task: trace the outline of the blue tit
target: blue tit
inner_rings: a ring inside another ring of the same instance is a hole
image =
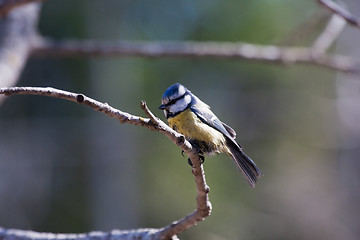
[[[187,140],[198,150],[200,154],[214,155],[216,153],[225,153],[231,157],[242,174],[251,187],[254,187],[257,180],[262,174],[255,164],[243,151],[240,145],[235,141],[236,133],[232,128],[219,120],[215,114],[211,111],[209,106],[193,94],[185,87],[178,83],[176,83],[168,88],[162,96],[162,105],[158,108],[165,111],[164,113],[170,127],[176,131],[184,135]]]

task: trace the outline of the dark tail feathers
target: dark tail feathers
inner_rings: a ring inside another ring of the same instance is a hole
[[[262,172],[258,169],[256,165],[241,149],[237,144],[232,141],[228,139],[227,144],[229,148],[231,153],[230,154],[235,163],[250,186],[254,188],[258,178],[262,175]]]

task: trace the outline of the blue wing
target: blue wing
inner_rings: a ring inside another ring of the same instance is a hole
[[[237,145],[238,145],[235,141],[236,133],[232,128],[225,124],[220,121],[207,105],[203,104],[205,106],[201,106],[201,110],[195,104],[190,107],[191,111],[195,113],[200,120],[211,127],[217,130],[223,134],[233,142]]]
[[[250,186],[255,187],[256,180],[263,174],[257,167],[255,163],[244,153],[239,145],[235,140],[236,134],[234,130],[226,124],[222,123],[210,109],[209,106],[199,100],[195,97],[193,97],[194,104],[190,107],[191,111],[194,112],[199,119],[206,124],[222,133],[227,138],[227,143],[226,143],[230,150],[230,154],[236,165],[243,175],[245,179],[250,185]]]

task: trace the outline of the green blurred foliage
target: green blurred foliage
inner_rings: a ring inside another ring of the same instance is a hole
[[[254,190],[248,187],[230,159],[221,155],[206,158],[205,167],[213,210],[212,214],[196,227],[179,236],[183,239],[338,239],[347,239],[356,234],[334,219],[345,207],[350,208],[357,200],[350,199],[350,206],[344,206],[340,177],[337,171],[337,121],[335,105],[335,76],[332,72],[311,67],[271,65],[246,61],[180,58],[73,58],[31,59],[23,73],[19,86],[49,86],[82,93],[132,114],[144,115],[139,106],[140,100],[145,100],[156,115],[164,119],[162,112],[157,110],[165,88],[179,81],[210,105],[219,118],[234,128],[238,134],[238,141],[265,173]],[[1,149],[3,157],[0,161],[0,178],[5,179],[0,186],[0,226],[12,228],[26,228],[41,231],[66,232],[80,232],[118,228],[161,227],[194,211],[196,190],[187,158],[181,156],[181,151],[163,136],[139,127],[124,125],[86,107],[56,99],[28,96],[15,96],[8,99],[0,109]],[[39,25],[41,34],[58,39],[70,38],[136,40],[152,41],[173,40],[248,42],[262,44],[274,44],[287,36],[318,8],[314,1],[221,1],[217,0],[184,1],[114,1],[77,0],[45,1]]]

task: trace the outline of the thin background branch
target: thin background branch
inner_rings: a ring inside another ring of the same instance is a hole
[[[244,59],[252,61],[275,63],[282,63],[287,65],[296,63],[301,64],[312,65],[345,72],[359,73],[360,69],[360,62],[354,59],[340,55],[322,54],[318,56],[314,57],[310,48],[300,47],[281,47],[269,45],[260,45],[238,42],[234,43],[204,42],[137,42],[133,41],[129,42],[110,41],[106,42],[102,41],[83,40],[67,40],[57,41],[47,38],[39,39],[33,49],[33,55],[38,56],[67,57],[71,56],[88,57],[114,57],[131,56],[154,57],[181,57],[204,58],[235,59]]]
[[[182,219],[156,231],[151,230],[151,238],[147,238],[150,233],[148,229],[144,230],[140,229],[141,233],[137,234],[135,238],[125,238],[128,239],[170,239],[201,221],[211,213],[211,204],[208,198],[209,188],[206,183],[204,171],[198,153],[192,147],[190,143],[186,140],[184,136],[173,130],[161,120],[153,115],[146,105],[144,101],[141,102],[141,107],[149,118],[144,118],[121,111],[108,105],[108,104],[97,101],[82,94],[74,93],[53,88],[29,87],[15,87],[11,88],[0,88],[0,93],[8,96],[15,95],[38,95],[64,99],[88,106],[109,116],[118,120],[122,123],[128,123],[134,125],[145,127],[153,131],[158,131],[170,139],[173,143],[181,148],[189,157],[193,165],[192,172],[195,178],[197,193],[197,209],[192,213]],[[59,235],[53,234],[48,235],[44,234],[39,238],[34,234],[29,234],[32,232],[23,232],[17,229],[17,233],[25,234],[27,239],[53,239],[60,238]],[[113,233],[101,233],[101,237],[108,239],[108,235]],[[65,236],[70,239],[78,239],[71,236],[61,235],[61,238]],[[85,238],[84,239],[89,240],[92,238]],[[1,232],[0,230],[0,240],[1,238]],[[128,236],[128,232],[124,233]],[[119,238],[115,240],[125,239]],[[132,233],[137,232],[134,230]]]

